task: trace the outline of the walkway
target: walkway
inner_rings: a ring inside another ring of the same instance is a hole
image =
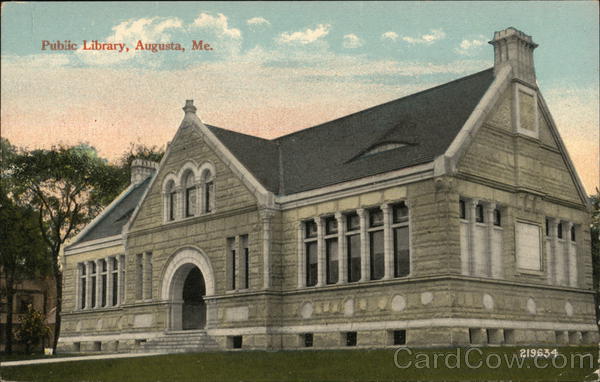
[[[63,362],[80,361],[90,360],[113,359],[126,358],[139,357],[154,356],[164,354],[162,353],[123,353],[119,354],[107,354],[84,356],[62,357],[28,360],[17,361],[1,362],[0,367],[17,366],[28,365]]]

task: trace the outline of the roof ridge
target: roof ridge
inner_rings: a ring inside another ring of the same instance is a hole
[[[278,141],[281,139],[310,130],[314,128],[321,127],[335,121],[339,121],[353,116],[371,111],[373,109],[395,102],[402,100],[438,89],[458,82],[463,81],[475,76],[480,75],[486,72],[493,70],[493,67],[487,69],[462,77],[450,81],[445,83],[410,94],[382,103],[372,106],[366,109],[360,110],[356,112],[349,114],[345,115],[341,117],[329,120],[325,122],[289,133],[278,137],[271,140],[272,141]]]
[[[260,137],[258,136],[253,135],[240,132],[233,130],[220,127],[208,124],[203,124],[208,127],[236,134],[251,138],[253,138],[267,142],[272,143],[274,142],[274,140]]]

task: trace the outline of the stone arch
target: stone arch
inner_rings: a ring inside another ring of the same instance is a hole
[[[180,330],[184,329],[184,315],[185,311],[184,300],[184,285],[190,274],[197,269],[200,273],[204,283],[204,297],[215,295],[215,284],[214,273],[210,261],[204,252],[198,248],[189,246],[179,249],[172,255],[163,271],[161,289],[161,298],[168,303],[168,315],[167,330]],[[210,305],[204,301],[203,308],[204,309],[201,328],[206,326],[207,322],[207,317],[211,316]]]
[[[179,249],[174,253],[168,261],[162,277],[161,292],[161,299],[165,301],[170,300],[174,291],[172,287],[177,286],[179,282],[183,283],[184,280],[180,280],[175,276],[181,276],[182,274],[177,272],[186,269],[180,267],[194,265],[202,272],[206,286],[206,296],[211,296],[215,294],[215,282],[213,268],[207,255],[200,249],[194,246],[188,246]]]
[[[189,158],[179,170],[177,176],[180,180],[180,181],[182,185],[184,181],[183,177],[188,174],[186,173],[192,172],[197,181],[197,179],[198,179],[201,173],[202,172],[198,171],[198,167],[197,163],[193,160]]]

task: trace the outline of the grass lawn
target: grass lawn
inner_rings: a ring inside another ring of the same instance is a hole
[[[212,382],[229,381],[339,381],[344,382],[359,381],[452,380],[488,380],[551,381],[594,381],[590,374],[598,367],[598,347],[572,347],[558,348],[554,358],[519,358],[520,347],[490,347],[489,348],[423,349],[404,349],[396,353],[396,349],[359,350],[287,351],[274,352],[254,351],[241,351],[206,353],[193,353],[134,358],[85,361],[10,367],[1,367],[2,378],[11,381],[123,381],[134,382],[169,381],[208,381]],[[577,353],[583,357],[574,357]],[[508,366],[512,359],[512,367]]]
[[[58,358],[78,356],[77,354],[58,354],[50,356],[47,356],[42,353],[33,353],[29,354],[23,353],[14,353],[9,355],[4,353],[0,353],[0,362],[17,361],[28,360],[45,359]],[[84,354],[86,355],[91,355],[93,354]]]

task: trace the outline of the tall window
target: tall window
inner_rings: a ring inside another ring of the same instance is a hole
[[[167,221],[171,221],[175,220],[176,202],[176,194],[175,185],[173,181],[170,181],[166,189],[167,207]]]
[[[326,266],[327,284],[334,284],[338,282],[338,272],[339,268],[338,261],[338,245],[337,232],[338,234],[337,220],[333,217],[329,217],[325,219],[325,238],[326,260]]]
[[[87,278],[86,271],[86,265],[85,263],[81,263],[80,265],[79,263],[80,271],[80,289],[79,287],[80,295],[80,309],[84,309],[86,306],[86,282]]]
[[[106,260],[100,260],[101,276],[101,292],[100,290],[101,297],[100,307],[105,307],[107,304],[107,285],[108,277],[107,268],[107,264]]]
[[[214,207],[214,182],[213,175],[209,170],[205,170],[202,175],[203,193],[204,194],[203,201],[203,212],[208,213],[212,212]]]
[[[408,208],[403,202],[392,206],[392,225],[394,244],[394,277],[400,277],[407,276],[410,272],[409,234],[408,217],[409,219]]]
[[[316,222],[312,221],[306,221],[305,224],[305,245],[306,267],[306,286],[313,286],[317,284],[318,279],[318,275],[317,232],[317,227]]]
[[[136,257],[136,298],[140,301],[143,297],[143,254],[137,254]]]
[[[185,179],[185,216],[188,217],[194,216],[196,213],[196,187],[194,174],[190,171],[187,175]]]
[[[346,216],[347,228],[346,237],[348,261],[348,282],[356,282],[360,280],[361,276],[361,255],[360,224],[360,219],[357,213],[351,213]]]
[[[477,204],[476,207],[476,222],[481,223],[485,222],[484,221],[484,209],[482,204]]]
[[[384,228],[383,211],[379,208],[369,210],[369,231],[370,265],[370,280],[378,280],[383,278],[385,272],[384,249]]]
[[[243,274],[243,278],[241,282],[241,288],[245,289],[249,288],[249,254],[248,239],[248,235],[240,235],[240,241],[242,252],[242,260]]]
[[[227,240],[227,252],[229,267],[229,290],[236,290],[236,257],[235,238],[230,236]]]
[[[112,271],[111,269],[112,275],[112,306],[116,306],[118,303],[118,287],[119,283],[118,266],[118,260],[115,256],[112,260]]]
[[[92,307],[96,307],[96,276],[97,278],[96,271],[96,264],[93,260],[91,263],[91,270],[90,274],[91,278],[91,302],[90,306]]]

